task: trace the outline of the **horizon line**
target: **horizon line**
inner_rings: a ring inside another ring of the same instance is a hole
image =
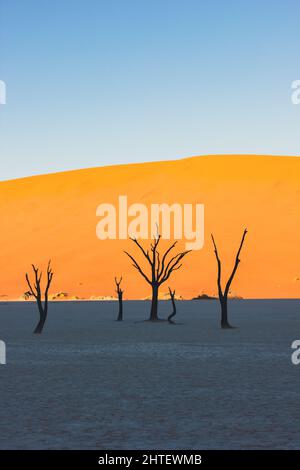
[[[272,154],[243,153],[237,153],[215,154],[201,154],[186,156],[184,157],[182,156],[175,158],[164,160],[148,160],[139,162],[117,163],[109,165],[106,164],[97,166],[87,167],[82,167],[64,170],[52,171],[48,173],[40,173],[23,176],[20,177],[0,179],[0,183],[3,183],[28,179],[61,174],[70,173],[93,170],[99,169],[112,168],[132,166],[137,166],[153,164],[178,162],[180,161],[199,158],[216,157],[247,157],[280,158],[299,158],[300,154],[298,155]]]

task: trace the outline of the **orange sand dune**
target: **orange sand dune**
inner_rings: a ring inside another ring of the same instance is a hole
[[[1,244],[0,259],[0,294],[3,299],[19,298],[26,289],[24,274],[32,262],[42,266],[51,258],[55,272],[52,292],[68,292],[69,296],[89,297],[103,295],[114,295],[114,276],[123,274],[125,298],[145,298],[149,293],[148,287],[131,266],[128,259],[123,253],[124,249],[136,251],[131,241],[117,240],[100,241],[96,236],[96,209],[99,204],[105,202],[117,204],[118,195],[128,195],[128,203],[141,202],[148,205],[152,203],[205,203],[205,244],[203,249],[189,254],[184,263],[184,267],[171,278],[169,284],[177,290],[177,294],[189,298],[202,292],[216,294],[216,265],[209,233],[214,232],[223,264],[223,276],[227,275],[232,266],[236,249],[245,226],[249,231],[241,257],[241,263],[232,287],[232,294],[248,297],[267,298],[300,297],[300,175],[300,157],[282,157],[237,155],[233,156],[203,156],[174,161],[114,166],[59,173],[8,181],[0,183]],[[179,242],[179,248],[184,248],[184,244]],[[161,289],[167,292],[167,285]]]

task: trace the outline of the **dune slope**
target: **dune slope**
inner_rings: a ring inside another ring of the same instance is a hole
[[[128,195],[128,203],[142,202],[148,206],[152,203],[203,203],[205,207],[205,247],[188,255],[181,270],[176,272],[169,282],[185,299],[203,293],[216,294],[216,264],[209,234],[214,233],[223,263],[224,281],[233,265],[235,253],[245,226],[249,231],[241,257],[241,263],[232,287],[232,294],[252,298],[296,298],[300,296],[300,252],[299,248],[300,226],[300,157],[288,157],[235,155],[231,156],[203,156],[174,161],[125,165],[87,169],[0,182],[0,212],[1,216],[0,251],[0,295],[2,300],[19,298],[26,289],[24,274],[32,262],[44,266],[51,257],[55,273],[52,291],[85,298],[102,295],[114,295],[114,276],[123,274],[124,280],[125,298],[143,298],[150,294],[148,287],[131,266],[128,259],[123,253],[123,249],[136,251],[130,240],[99,240],[96,236],[96,207],[103,202],[117,204],[119,195]],[[179,242],[179,249],[184,248],[184,244]],[[167,285],[162,290],[167,291]]]

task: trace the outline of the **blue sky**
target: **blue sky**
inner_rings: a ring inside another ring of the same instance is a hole
[[[300,35],[299,31],[300,3],[295,0],[225,1],[187,0],[0,0],[0,78],[7,83],[7,104],[0,107],[0,130],[1,180],[5,179],[71,169],[122,163],[182,158],[186,156],[219,153],[251,153],[300,155],[300,106],[291,105],[291,82],[300,78]]]

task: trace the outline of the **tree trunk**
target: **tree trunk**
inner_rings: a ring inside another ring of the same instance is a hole
[[[151,309],[149,321],[157,321],[158,319],[158,286],[152,286],[152,296]]]
[[[122,293],[120,293],[118,294],[119,304],[119,311],[117,321],[122,321],[123,319],[123,308],[122,297]]]
[[[46,320],[47,316],[47,314],[43,309],[43,308],[41,304],[37,306],[39,310],[40,319],[34,331],[34,334],[41,334],[43,330]]]
[[[227,312],[227,297],[224,297],[224,296],[220,299],[221,309],[221,328],[225,329],[228,328],[232,328],[228,321]]]
[[[171,319],[176,315],[176,307],[174,297],[172,296],[171,298],[173,310],[171,314],[169,315],[167,319],[170,322],[168,323],[173,323],[175,322]]]

